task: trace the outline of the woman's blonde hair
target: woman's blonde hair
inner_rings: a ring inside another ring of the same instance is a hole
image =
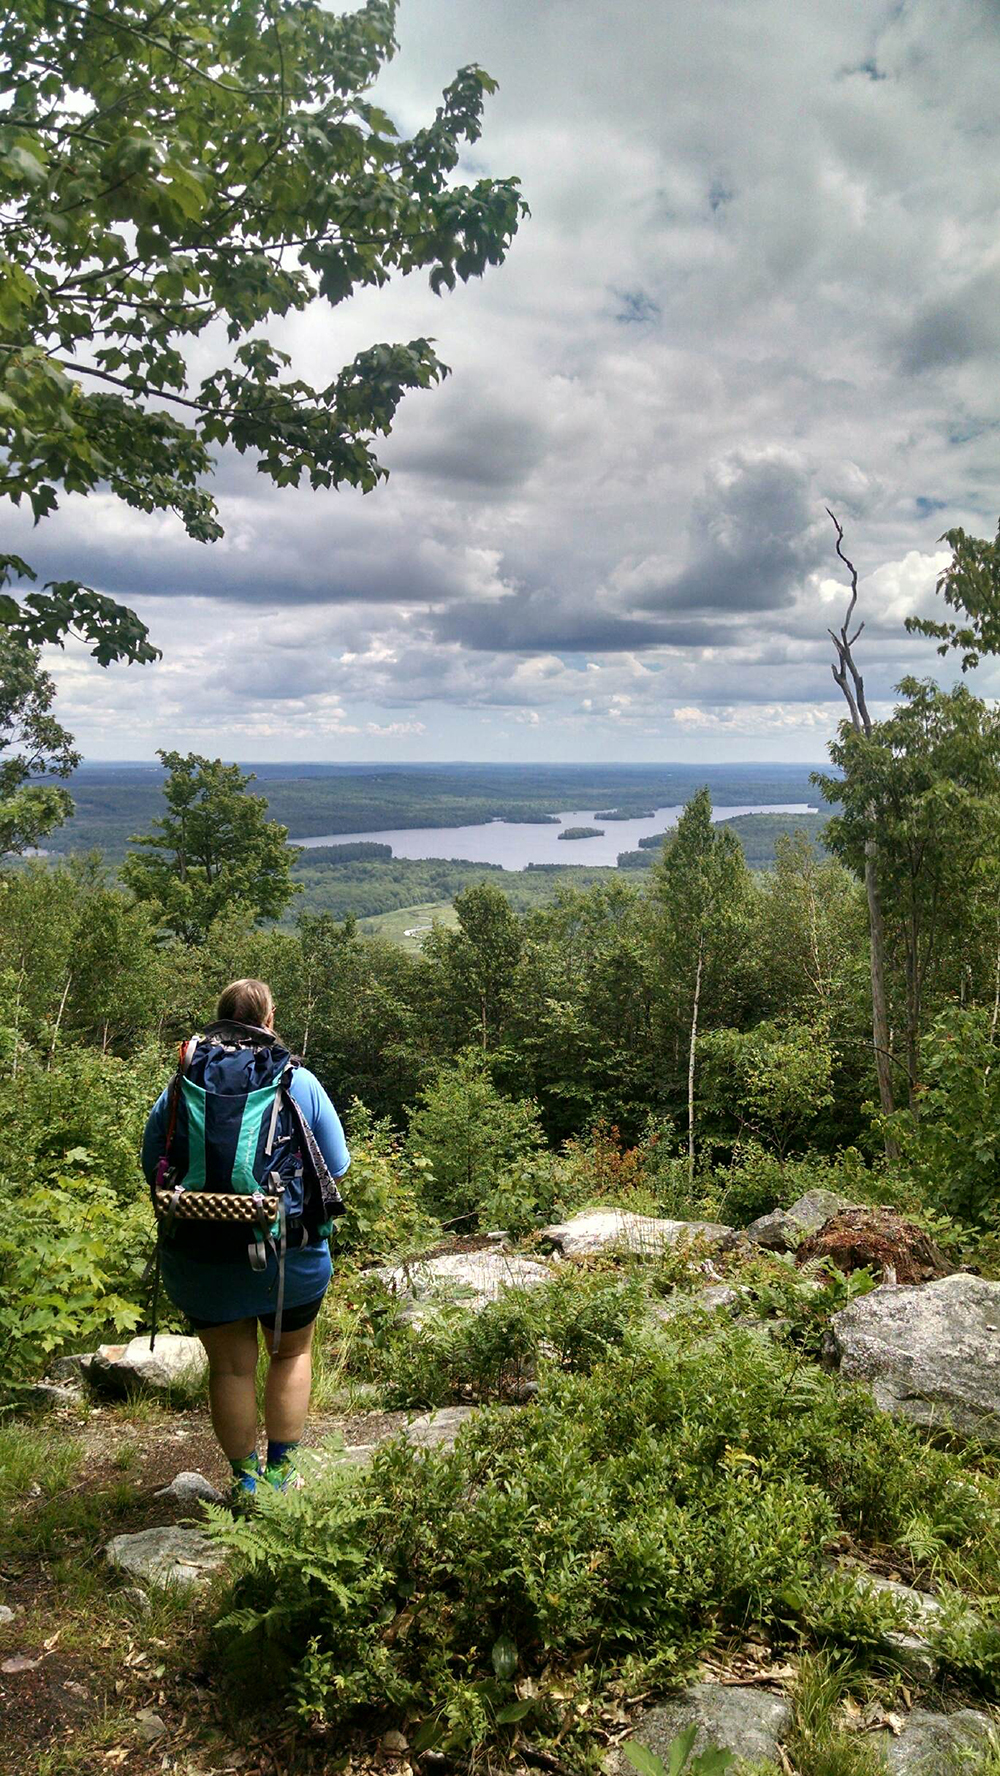
[[[264,1029],[272,1022],[274,1011],[273,995],[267,983],[255,978],[242,978],[232,982],[221,992],[217,1005],[217,1020],[252,1025]]]

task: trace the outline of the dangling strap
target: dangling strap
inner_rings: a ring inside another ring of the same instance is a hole
[[[275,1322],[271,1347],[272,1356],[277,1353],[280,1343],[284,1299],[285,1279],[285,1263],[287,1247],[287,1224],[283,1188],[279,1185],[280,1192],[278,1214],[279,1223],[277,1295],[275,1313]]]
[[[154,1252],[147,1265],[142,1278],[143,1286],[147,1283],[151,1273],[153,1278],[150,1309],[150,1352],[154,1350],[157,1322],[161,1275],[161,1230],[158,1222]]]
[[[248,1255],[251,1268],[256,1272],[266,1271],[267,1260],[266,1240],[269,1228],[264,1207],[264,1198],[259,1188],[253,1194],[252,1199],[255,1211],[256,1227],[254,1238],[248,1247]]]

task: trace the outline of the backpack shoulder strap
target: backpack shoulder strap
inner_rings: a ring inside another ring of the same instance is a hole
[[[178,1049],[178,1065],[172,1078],[168,1103],[168,1121],[164,1150],[157,1167],[154,1189],[162,1187],[169,1165],[170,1154],[174,1138],[183,1079],[201,1037],[196,1033],[185,1042],[180,1043]]]
[[[282,1082],[282,1092],[289,1106],[294,1126],[302,1144],[304,1166],[314,1193],[319,1197],[322,1207],[321,1220],[325,1222],[346,1213],[346,1206],[320,1149],[314,1133],[302,1109],[291,1093],[288,1073]]]

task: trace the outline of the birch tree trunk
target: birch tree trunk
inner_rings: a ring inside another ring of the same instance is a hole
[[[695,1168],[695,1060],[704,954],[704,934],[699,937],[698,953],[691,1022],[688,1069],[688,1154],[689,1176],[693,1181]]]

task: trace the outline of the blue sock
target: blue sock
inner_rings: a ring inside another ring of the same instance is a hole
[[[265,1466],[270,1469],[280,1467],[286,1460],[292,1451],[296,1449],[298,1445],[297,1440],[287,1442],[269,1439]]]

